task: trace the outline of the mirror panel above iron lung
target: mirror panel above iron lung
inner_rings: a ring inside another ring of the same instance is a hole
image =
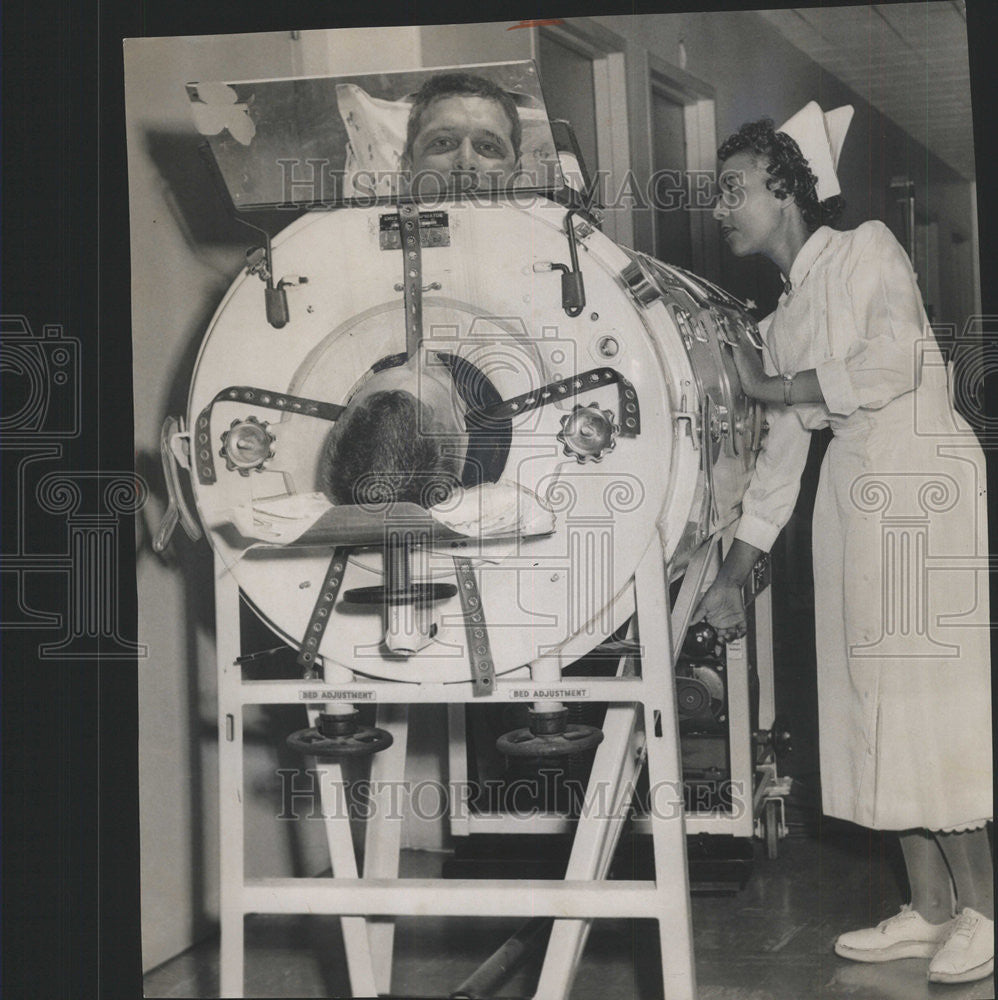
[[[186,84],[195,126],[204,137],[218,174],[233,206],[240,211],[273,209],[277,207],[326,208],[391,199],[399,194],[407,122],[414,97],[425,81],[441,73],[461,72],[482,77],[502,88],[515,103],[522,128],[520,168],[511,186],[517,193],[558,190],[565,184],[534,61],[526,60],[451,68],[357,75],[242,81],[205,81]]]

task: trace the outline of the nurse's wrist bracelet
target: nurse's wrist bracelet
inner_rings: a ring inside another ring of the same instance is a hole
[[[795,374],[783,374],[782,377],[783,383],[784,399],[785,405],[789,406],[792,405],[792,387]]]

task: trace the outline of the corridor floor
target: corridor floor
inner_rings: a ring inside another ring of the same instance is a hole
[[[753,877],[737,895],[693,896],[692,910],[698,995],[701,1000],[980,1000],[995,997],[993,978],[966,985],[930,985],[926,978],[928,960],[908,959],[880,965],[864,965],[840,959],[831,951],[834,938],[843,930],[869,925],[895,912],[903,899],[895,838],[828,821],[820,829],[800,830],[780,843],[780,858],[768,862],[757,842]],[[350,996],[337,917],[257,917],[247,919],[246,997],[333,997]],[[448,920],[430,918],[398,920],[392,996],[445,997],[517,927],[518,921],[476,919]],[[648,921],[596,921],[570,997],[574,1000],[662,1000],[656,925]],[[146,997],[209,997],[218,995],[218,938],[207,940],[146,975]],[[537,956],[502,987],[500,997],[530,996],[540,966]],[[405,852],[404,875],[424,877],[438,875],[443,855]]]

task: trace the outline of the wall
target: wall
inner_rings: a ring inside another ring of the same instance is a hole
[[[421,60],[421,65],[428,67],[510,61],[533,58],[533,29],[509,29],[511,25],[504,23],[441,25],[425,26],[418,29]]]

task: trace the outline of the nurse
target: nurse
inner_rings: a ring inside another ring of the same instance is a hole
[[[992,862],[986,825],[993,813],[990,694],[985,476],[983,456],[973,433],[950,405],[943,362],[928,324],[909,259],[885,226],[872,220],[847,233],[829,228],[844,207],[836,174],[838,155],[853,112],[848,106],[826,114],[812,101],[777,131],[768,119],[744,125],[718,151],[720,197],[713,214],[734,255],[762,254],[774,262],[784,279],[784,293],[764,329],[762,357],[747,344],[733,351],[745,393],[766,403],[769,426],[730,552],[697,610],[727,639],[745,635],[741,588],[759,555],[769,549],[794,509],[812,430],[831,426],[834,436],[823,461],[814,512],[813,547],[821,777],[824,813],[873,828],[899,832],[911,890],[911,902],[875,927],[841,934],[834,947],[838,955],[864,963],[929,957],[928,980],[946,983],[980,980],[993,972],[994,911]]]

